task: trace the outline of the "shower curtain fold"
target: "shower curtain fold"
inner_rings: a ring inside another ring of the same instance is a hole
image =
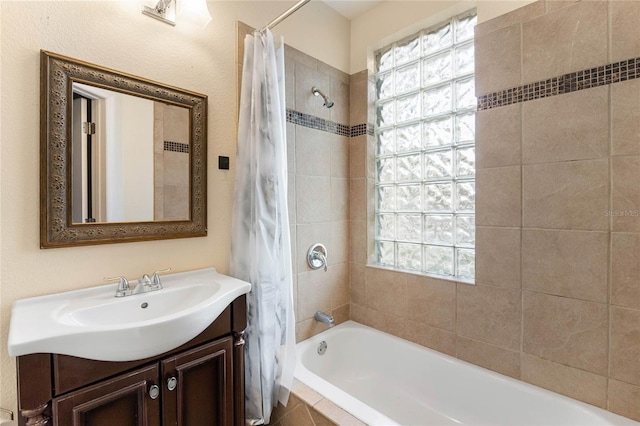
[[[272,410],[279,401],[286,405],[292,383],[295,364],[295,339],[290,236],[287,203],[287,175],[285,94],[284,87],[284,42],[277,47],[269,30],[246,36],[241,92],[236,175],[234,197],[230,270],[231,275],[251,283],[252,289],[248,296],[248,325],[245,334],[245,412],[248,426],[269,423]]]

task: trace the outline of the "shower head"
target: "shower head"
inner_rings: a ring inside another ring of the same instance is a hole
[[[315,87],[316,86],[312,87],[312,92],[314,96],[320,96],[323,98],[324,102],[323,106],[330,108],[334,106],[334,102],[329,99],[326,95],[317,88]]]

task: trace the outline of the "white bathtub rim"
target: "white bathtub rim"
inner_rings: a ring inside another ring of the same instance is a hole
[[[300,355],[300,350],[298,348],[294,377],[304,384],[312,389],[359,420],[371,426],[382,425],[394,426],[399,424],[358,399],[313,373],[305,367],[302,363]],[[333,329],[328,329],[297,344],[298,347],[305,346],[315,346],[323,340],[326,335],[337,329],[357,328],[365,325],[350,320],[340,324]],[[379,331],[369,327],[373,331]]]
[[[298,343],[298,348],[309,347],[313,348],[333,332],[350,329],[368,330],[373,333],[380,333],[393,340],[413,346],[445,361],[451,363],[461,363],[476,369],[482,369],[487,374],[495,379],[535,392],[551,393],[560,400],[570,403],[581,409],[597,416],[611,426],[624,425],[640,425],[640,423],[628,418],[587,403],[580,401],[558,393],[496,372],[454,357],[351,320],[347,321]],[[369,425],[400,425],[397,422],[385,416],[363,402],[308,370],[302,363],[300,355],[302,351],[298,349],[297,354],[296,367],[294,376],[301,382],[313,389],[321,395],[363,422]]]

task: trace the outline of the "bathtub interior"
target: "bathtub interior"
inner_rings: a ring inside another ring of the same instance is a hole
[[[482,368],[354,322],[348,321],[298,344],[298,363],[295,374],[298,379],[366,423],[373,425],[403,424],[408,425],[482,424],[501,425],[640,425],[636,422],[595,407]],[[317,346],[322,341],[327,342],[327,351],[322,355],[317,354]]]

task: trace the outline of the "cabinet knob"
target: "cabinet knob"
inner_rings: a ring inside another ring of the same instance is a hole
[[[151,399],[157,399],[160,393],[160,390],[158,385],[153,385],[149,388],[149,392],[148,392]]]
[[[177,386],[177,379],[176,377],[172,377],[167,380],[167,387],[169,391],[170,391],[174,390]]]

